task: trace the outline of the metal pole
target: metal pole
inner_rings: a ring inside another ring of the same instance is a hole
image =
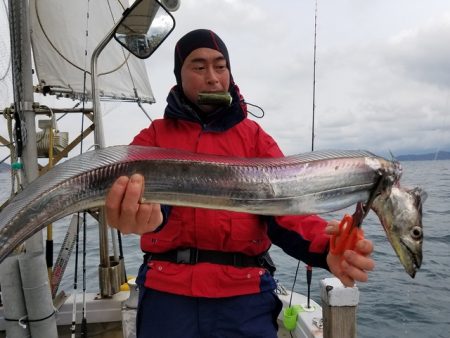
[[[22,160],[24,177],[23,182],[25,187],[32,181],[37,178],[39,173],[37,159],[37,152],[35,115],[33,111],[33,103],[34,99],[33,90],[31,48],[28,0],[13,1],[9,0],[10,15],[11,47],[13,63],[14,100],[16,111],[16,131],[20,131],[18,138],[19,154]],[[22,306],[24,300],[28,319],[33,320],[43,318],[47,318],[39,322],[38,335],[32,333],[33,337],[57,337],[56,322],[48,280],[44,254],[43,235],[42,230],[25,242],[26,253],[19,256],[18,265],[23,293],[23,297],[18,296],[12,307]],[[44,276],[42,280],[36,279],[40,275]],[[2,293],[8,293],[7,289],[2,289]],[[11,306],[5,302],[5,308]]]
[[[117,248],[114,253],[114,260],[111,265],[109,256],[108,241],[108,230],[104,208],[100,208],[99,213],[99,234],[100,256],[99,276],[100,292],[102,296],[109,296],[118,292],[122,283],[126,280],[125,276],[121,276],[123,270],[123,263],[118,260]],[[114,36],[116,27],[118,23],[116,24],[98,45],[92,53],[91,62],[91,84],[94,119],[95,128],[94,131],[94,139],[96,150],[105,146],[103,126],[101,113],[100,96],[98,84],[98,73],[97,62],[100,54],[104,48]],[[112,241],[116,240],[112,233]]]
[[[23,147],[22,158],[24,174],[25,174],[24,186],[38,177],[39,173],[37,159],[37,152],[35,115],[32,108],[34,97],[33,90],[32,69],[31,48],[29,18],[29,9],[27,0],[21,0],[20,8],[22,12],[21,24],[22,24],[20,45],[20,49],[21,89],[22,93],[21,98],[22,109],[25,126],[21,126],[26,132],[26,142],[23,142]],[[27,252],[43,252],[44,248],[43,243],[43,232],[39,232],[26,241]]]

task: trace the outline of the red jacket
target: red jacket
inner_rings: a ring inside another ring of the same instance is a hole
[[[297,216],[266,218],[250,214],[226,211],[174,206],[166,216],[163,227],[158,231],[141,235],[141,249],[145,252],[160,253],[178,248],[193,247],[200,249],[233,252],[239,252],[254,256],[267,251],[273,242],[300,259],[317,266],[327,267],[325,261],[328,238],[323,231],[326,222],[317,216]],[[166,109],[165,118],[156,120],[146,129],[142,130],[134,139],[132,144],[174,148],[200,153],[244,157],[279,157],[284,156],[276,143],[257,123],[244,117],[235,119],[236,123],[229,122],[232,126],[225,130],[214,129],[214,123],[204,124],[198,121],[174,115],[172,101],[172,109]],[[257,267],[240,268],[232,266],[203,263],[192,265],[151,260],[146,277],[145,286],[162,291],[189,296],[208,297],[224,297],[255,293],[275,288],[275,281],[265,269]],[[174,105],[179,108],[179,101]],[[169,107],[171,103],[169,94]]]

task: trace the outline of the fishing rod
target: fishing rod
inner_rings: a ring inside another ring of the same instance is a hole
[[[316,44],[317,38],[317,19],[318,7],[317,5],[318,1],[316,0],[315,3],[315,8],[314,31],[314,36],[313,59],[313,82],[312,105],[312,121],[311,144],[311,151],[314,152],[315,130],[315,98],[316,76],[316,50],[317,42]],[[307,293],[307,308],[310,309],[310,294],[311,290],[312,272],[312,266],[308,265],[306,267]]]
[[[85,210],[83,213],[83,236],[82,265],[83,269],[82,274],[82,289],[83,287],[82,294],[82,320],[81,324],[80,337],[88,337],[86,310],[86,257],[87,229],[87,225],[86,221],[87,213]]]
[[[312,118],[311,147],[311,151],[314,151],[315,129],[315,98],[316,76],[316,60],[317,38],[317,28],[318,6],[318,2],[319,1],[315,0],[315,5],[314,28],[314,34],[313,57],[313,82],[312,105]],[[306,264],[306,270],[307,292],[307,309],[311,309],[310,300],[312,276],[312,266]],[[291,294],[291,298],[289,303],[289,307],[291,307],[292,298],[292,294],[294,291],[295,284],[299,268],[300,268],[300,261],[298,261],[295,278],[292,287]]]
[[[86,225],[86,219],[87,215],[86,210],[84,210],[82,219],[83,221],[83,238],[82,261],[82,289],[83,287],[82,294],[82,318],[80,330],[80,337],[87,337],[87,329],[86,306],[86,240],[87,242],[86,234],[87,230]],[[87,72],[86,69],[83,73],[83,92],[86,93]],[[84,128],[84,124],[85,118],[83,113],[81,119],[81,130],[85,129]],[[83,153],[83,139],[80,144],[80,153]],[[82,105],[83,111],[85,107],[85,101],[83,98]],[[86,68],[86,57],[85,59],[85,70]]]
[[[82,258],[82,288],[83,286],[82,295],[82,318],[80,334],[83,338],[87,336],[86,302],[86,228],[86,211],[84,211],[82,218],[83,239]],[[80,222],[78,221],[77,225],[76,246],[76,253],[74,277],[74,297],[72,319],[71,334],[72,334],[71,338],[75,338],[76,330],[76,315],[77,305],[76,298],[78,290],[78,265],[79,243]],[[83,90],[84,96],[82,100],[82,109],[84,112],[85,106],[87,88],[86,90],[87,76],[86,65],[87,46],[85,46],[85,60],[83,75]],[[81,114],[81,134],[83,131],[85,118],[84,114]],[[80,154],[83,154],[84,142],[84,138],[82,138],[80,142]],[[80,219],[80,213],[78,213],[78,219]]]
[[[72,313],[72,321],[70,329],[71,337],[71,338],[75,338],[76,332],[76,320],[77,304],[76,297],[77,299],[78,287],[78,262],[79,244],[79,240],[80,222],[79,221],[80,217],[77,217],[76,233],[75,242],[75,256],[74,273],[73,288],[74,292],[73,296]]]
[[[313,67],[313,84],[312,105],[312,125],[311,146],[311,151],[314,151],[315,129],[315,98],[316,76],[316,52],[317,30],[317,12],[318,14],[317,5],[317,0],[315,2],[315,10],[314,31],[314,46]]]

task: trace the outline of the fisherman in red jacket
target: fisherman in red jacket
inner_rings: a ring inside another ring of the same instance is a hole
[[[119,178],[109,192],[106,202],[107,219],[110,225],[125,234],[132,233],[141,235],[141,249],[146,254],[137,279],[140,289],[137,323],[138,337],[174,338],[215,337],[277,337],[276,319],[281,309],[281,303],[274,292],[276,285],[267,251],[273,242],[290,255],[310,265],[328,269],[346,285],[351,286],[357,281],[367,281],[367,271],[374,269],[374,263],[370,256],[373,250],[372,241],[360,240],[354,251],[348,249],[342,257],[328,253],[329,235],[337,232],[337,221],[328,222],[317,216],[287,216],[267,217],[237,212],[154,204],[139,204],[144,178],[139,175]],[[197,153],[245,157],[283,157],[282,153],[275,141],[255,122],[247,118],[246,104],[232,76],[228,51],[223,41],[213,31],[201,29],[192,31],[181,38],[175,46],[175,64],[174,71],[177,83],[169,92],[164,117],[155,121],[135,137],[132,144],[181,149]],[[198,93],[214,93],[228,91],[232,97],[231,105],[223,106],[197,104]]]

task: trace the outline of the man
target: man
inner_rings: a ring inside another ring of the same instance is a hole
[[[142,176],[120,177],[109,191],[106,202],[108,223],[125,234],[132,233],[141,235],[141,248],[146,254],[137,281],[140,286],[140,296],[137,319],[138,337],[262,337],[273,338],[277,336],[276,318],[282,306],[273,291],[276,286],[266,254],[272,242],[291,255],[311,265],[328,269],[350,287],[355,281],[367,281],[367,272],[375,266],[370,256],[374,246],[367,240],[359,240],[355,251],[346,251],[342,257],[328,254],[329,235],[337,232],[337,221],[329,223],[317,216],[298,216],[266,217],[234,212],[153,204],[138,204],[144,184]],[[175,76],[178,84],[169,92],[164,118],[156,120],[134,138],[132,144],[174,148],[200,153],[246,157],[283,157],[282,153],[274,140],[255,122],[247,119],[246,105],[232,76],[228,51],[223,41],[213,31],[201,29],[192,31],[181,38],[175,46]],[[233,99],[230,106],[199,105],[198,93],[214,93],[228,91]]]

